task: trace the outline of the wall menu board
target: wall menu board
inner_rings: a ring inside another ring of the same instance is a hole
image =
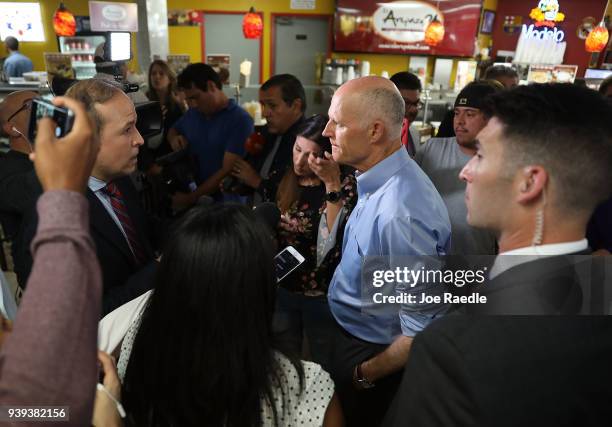
[[[481,11],[481,0],[464,0],[426,1],[408,0],[385,2],[373,2],[369,0],[337,0],[334,30],[335,32],[335,51],[383,53],[456,56],[474,56],[474,40],[477,34]],[[435,47],[425,44],[425,32],[429,25],[436,17],[444,26],[444,39]]]

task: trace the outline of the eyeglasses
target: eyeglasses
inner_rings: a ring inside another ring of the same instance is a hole
[[[413,102],[405,98],[403,98],[403,99],[405,103],[406,109],[413,107],[417,109],[417,110],[421,110],[423,107],[423,103],[419,100],[418,100],[415,102]]]
[[[30,109],[32,104],[32,98],[25,100],[21,107],[10,116],[9,117],[6,121],[8,122],[12,119],[18,114],[23,111],[27,109]]]

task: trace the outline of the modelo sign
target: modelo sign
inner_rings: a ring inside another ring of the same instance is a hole
[[[114,31],[137,32],[138,28],[137,3],[131,3],[103,2],[94,1],[90,1],[89,5],[91,28],[94,31]]]
[[[437,8],[427,3],[411,1],[398,1],[384,4],[376,10],[372,16],[374,29],[381,37],[395,42],[404,43],[412,43],[423,42],[425,37],[425,29],[436,17],[440,22],[444,23],[443,16]]]
[[[472,56],[474,52],[474,40],[477,34],[481,10],[481,0],[460,0],[428,1],[407,0],[386,2],[376,2],[369,0],[338,0],[335,17],[334,51],[385,53],[457,56]],[[425,31],[435,18],[444,24],[444,39],[434,47],[425,44]]]

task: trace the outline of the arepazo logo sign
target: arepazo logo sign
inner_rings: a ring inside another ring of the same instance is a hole
[[[442,23],[444,22],[443,16],[439,10],[431,4],[419,1],[405,0],[385,3],[379,3],[379,6],[372,16],[374,28],[377,34],[384,38],[395,42],[404,43],[415,43],[424,41],[425,35],[425,30],[430,23],[436,18]]]
[[[103,2],[99,1],[90,1],[89,6],[91,29],[94,31],[111,31],[134,32],[138,32],[138,8],[136,3]]]

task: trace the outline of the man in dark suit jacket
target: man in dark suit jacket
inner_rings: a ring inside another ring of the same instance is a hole
[[[610,279],[590,272],[605,272],[601,265],[609,259],[583,259],[589,251],[585,236],[587,223],[597,204],[609,197],[612,178],[612,107],[590,90],[572,85],[553,84],[522,87],[492,97],[487,108],[492,118],[478,136],[479,150],[459,175],[467,182],[466,198],[469,225],[493,229],[498,235],[500,253],[489,272],[491,279],[480,293],[488,298],[486,304],[462,307],[459,311],[491,316],[448,316],[435,322],[415,338],[402,383],[384,423],[388,426],[536,426],[609,426],[612,419],[612,319],[608,316],[553,316],[560,314],[609,314]],[[586,262],[591,280],[585,284],[581,261]],[[537,316],[503,316],[508,314]]]
[[[87,197],[90,203],[90,226],[103,276],[103,315],[152,288],[155,268],[153,226],[140,204],[137,193],[128,175],[135,171],[139,147],[145,142],[136,128],[136,113],[132,101],[117,87],[103,80],[92,79],[81,81],[70,88],[66,96],[82,101],[97,127],[96,135],[100,142],[100,148],[88,184]],[[35,233],[37,218],[29,218],[26,241]]]
[[[305,91],[301,83],[295,76],[288,74],[280,74],[272,77],[261,86],[259,93],[259,99],[263,109],[262,114],[267,122],[264,134],[266,142],[261,153],[249,161],[240,159],[235,162],[232,174],[239,179],[247,186],[255,191],[255,204],[265,200],[275,202],[278,186],[288,167],[291,167],[293,148],[297,133],[303,120],[306,107]]]
[[[98,125],[97,134],[100,139],[100,149],[89,180],[87,196],[90,202],[91,228],[103,274],[104,293],[103,298],[103,313],[106,313],[152,288],[152,273],[155,268],[153,246],[154,242],[152,225],[139,202],[137,193],[128,176],[136,170],[139,147],[145,142],[136,127],[137,115],[132,101],[117,87],[102,80],[91,79],[79,82],[70,88],[66,96],[82,101]]]
[[[8,136],[10,149],[4,156],[0,157],[0,221],[6,238],[14,243],[12,253],[19,252],[19,243],[21,239],[22,224],[24,217],[32,209],[42,190],[35,173],[33,165],[28,156],[32,148],[27,138],[32,99],[38,96],[37,92],[29,91],[17,91],[8,95],[0,104],[0,125],[2,129],[2,133]],[[26,283],[23,279],[23,267],[17,261],[15,268],[19,282],[23,287]]]

